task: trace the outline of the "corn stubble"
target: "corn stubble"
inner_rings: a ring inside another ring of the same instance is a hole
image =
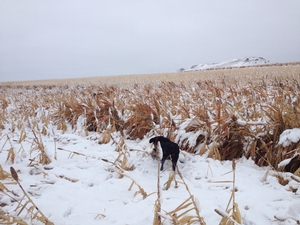
[[[232,182],[233,184],[230,198],[225,211],[219,209],[215,209],[215,212],[221,216],[222,218],[219,224],[220,225],[229,225],[242,224],[242,219],[241,214],[238,207],[238,204],[235,199],[236,185],[235,173],[236,169],[236,163],[234,158],[232,161],[232,166],[233,180],[229,182]],[[214,181],[217,182],[223,182],[221,181]],[[228,181],[222,181],[224,182],[228,182]]]
[[[31,143],[30,153],[36,153],[29,166],[39,164],[46,165],[56,158],[56,146],[54,159],[49,157],[43,143],[43,136],[55,136],[55,132],[76,132],[87,136],[91,131],[97,134],[99,144],[114,142],[119,156],[113,163],[105,159],[100,159],[110,164],[119,175],[132,180],[129,190],[135,185],[138,189],[136,194],[141,194],[144,199],[151,195],[131,178],[130,173],[136,167],[128,161],[131,153],[123,140],[128,139],[136,140],[145,138],[150,132],[168,137],[178,143],[181,150],[220,160],[232,160],[244,157],[253,159],[258,166],[269,166],[278,171],[283,170],[277,166],[283,160],[296,157],[300,152],[300,142],[286,146],[278,145],[280,135],[285,129],[300,128],[300,65],[295,65],[258,68],[249,68],[172,74],[141,76],[138,84],[136,76],[125,76],[117,79],[100,78],[80,83],[59,84],[54,82],[19,84],[0,84],[0,138],[5,140],[4,145],[0,147],[0,153],[5,149],[7,156],[6,163],[14,163],[17,157],[21,158],[25,152],[23,143]],[[190,197],[178,207],[167,214],[174,224],[192,224],[192,222],[205,223],[200,215],[191,192]],[[160,180],[158,180],[157,199],[155,205],[155,215],[153,224],[162,224],[160,196]],[[230,212],[228,206],[225,212],[217,211],[223,218],[221,224],[228,224],[239,219],[228,216]],[[294,173],[293,179],[299,180],[298,160],[296,163],[287,167],[286,171]],[[1,180],[13,179],[21,187],[15,175],[12,177],[0,167]],[[39,212],[34,212],[28,207],[26,211],[34,215],[34,219],[48,219]],[[172,173],[165,185],[166,189],[170,188],[173,182],[178,185]],[[69,151],[69,157],[90,157],[82,153]],[[19,224],[27,224],[16,218],[6,218],[7,224],[11,224],[17,219]],[[10,194],[5,184],[1,182],[1,193]],[[233,202],[231,210],[237,209],[233,192],[231,198]],[[74,182],[78,180],[59,175],[58,177]],[[194,209],[196,216],[191,216],[186,212]],[[7,134],[2,131],[7,125],[11,131]],[[34,204],[29,198],[23,205]],[[181,181],[189,191],[179,170]],[[119,133],[120,139],[113,138],[115,133]],[[26,209],[20,205],[19,210]]]
[[[200,72],[198,80],[193,74],[192,79],[156,82],[147,82],[136,84],[120,84],[95,86],[91,85],[61,86],[48,85],[30,86],[2,86],[1,109],[0,125],[12,120],[12,130],[21,129],[28,123],[34,135],[35,149],[42,153],[37,160],[42,161],[46,164],[50,162],[44,153],[40,135],[50,135],[50,124],[65,133],[68,129],[72,131],[81,131],[86,135],[91,131],[99,133],[99,143],[104,144],[111,141],[111,133],[120,132],[122,136],[135,140],[144,138],[146,134],[152,131],[170,137],[178,142],[181,149],[191,153],[206,154],[210,157],[222,160],[228,160],[245,156],[253,159],[259,167],[271,164],[277,170],[278,163],[287,158],[293,157],[296,152],[292,150],[299,148],[299,142],[286,147],[278,145],[279,137],[283,130],[300,127],[299,72],[299,64],[282,71],[287,74],[279,75],[282,68],[279,67],[273,70],[266,68],[253,68],[254,72],[247,69],[229,70],[211,77],[202,77]],[[8,89],[13,94],[22,92],[23,98],[19,98],[7,94]],[[11,102],[19,106],[7,113],[8,107]],[[26,137],[25,130],[20,137],[21,143]],[[14,160],[14,154],[10,150],[9,160]],[[195,141],[188,138],[189,134],[197,137]],[[189,73],[181,73],[181,77],[188,77]],[[187,134],[182,136],[182,129]],[[269,75],[264,74],[265,69]]]
[[[191,192],[188,186],[184,180],[184,178],[179,168],[177,166],[176,170],[181,180],[180,183],[182,183],[185,187],[190,197],[189,197],[183,202],[173,210],[165,213],[165,216],[167,220],[168,218],[170,222],[175,225],[188,225],[195,224],[206,225],[206,223],[203,217],[201,217],[200,212],[199,206],[196,201],[194,196]],[[176,177],[175,173],[172,171],[169,176],[169,178],[167,182],[166,183],[166,189],[167,191],[170,187],[170,183],[174,180],[176,189],[178,185],[179,180],[177,183],[175,176]]]

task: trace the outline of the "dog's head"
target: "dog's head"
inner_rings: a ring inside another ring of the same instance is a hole
[[[157,139],[156,141],[157,137],[153,137],[155,138],[151,138],[149,141],[149,143],[153,143],[156,144],[157,143]]]
[[[155,159],[156,157],[156,148],[157,142],[160,140],[158,139],[162,136],[156,136],[158,137],[151,138],[149,141],[149,143],[153,143],[154,145],[154,147],[151,153],[152,158]]]
[[[162,136],[156,136],[158,137],[151,138],[149,141],[149,143],[154,143],[155,146],[159,140],[161,143],[163,140],[163,142],[167,141],[171,141],[169,139]]]

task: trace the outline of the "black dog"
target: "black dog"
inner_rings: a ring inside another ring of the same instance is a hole
[[[156,151],[156,146],[159,141],[163,152],[163,156],[161,162],[161,166],[160,170],[163,170],[163,168],[165,161],[168,157],[171,157],[172,164],[172,168],[175,173],[175,171],[176,167],[179,156],[179,146],[175,143],[169,140],[169,139],[162,136],[156,136],[158,137],[151,138],[149,141],[149,143],[154,143],[155,148],[154,149],[155,153]]]

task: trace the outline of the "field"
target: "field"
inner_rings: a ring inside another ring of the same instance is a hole
[[[12,82],[0,82],[0,207],[0,224],[180,224],[300,224],[299,216],[291,211],[299,206],[300,182],[300,64],[291,64],[263,67],[237,68],[178,73],[143,75],[131,75],[77,79]],[[181,156],[177,174],[173,174],[169,167],[161,174],[151,156],[151,147],[148,140],[155,135],[162,135],[179,144]],[[274,199],[264,200],[270,209],[259,208],[261,202],[245,203],[252,197],[258,201],[269,191],[277,189]],[[207,187],[211,192],[207,196],[219,195],[218,200],[211,202],[197,195]],[[134,214],[137,209],[141,219],[127,218],[129,212]],[[102,192],[118,196],[104,198],[98,197]],[[89,195],[81,194],[88,188],[97,192]],[[66,201],[51,203],[57,197],[51,191]],[[121,211],[113,218],[114,208]],[[247,192],[253,182],[257,187]],[[70,196],[64,187],[77,195]],[[283,201],[284,197],[288,200],[277,205],[276,201]],[[82,201],[88,201],[90,206],[86,207]],[[260,174],[251,176],[249,171]],[[182,198],[174,198],[179,192]],[[61,204],[61,211],[55,208]],[[127,199],[122,202],[118,198]]]

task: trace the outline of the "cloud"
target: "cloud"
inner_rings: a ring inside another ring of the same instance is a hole
[[[10,1],[1,1],[0,16],[0,30],[1,34],[0,51],[0,65],[1,81],[12,80],[37,79],[112,75],[142,73],[172,72],[181,67],[186,67],[199,63],[207,63],[223,61],[248,56],[261,56],[273,62],[300,61],[300,50],[296,46],[300,46],[300,1],[261,1],[257,0],[249,1],[230,0],[226,1],[193,1],[185,2],[177,0],[158,1],[160,0],[144,1],[130,0],[90,1],[22,1],[12,0]]]

